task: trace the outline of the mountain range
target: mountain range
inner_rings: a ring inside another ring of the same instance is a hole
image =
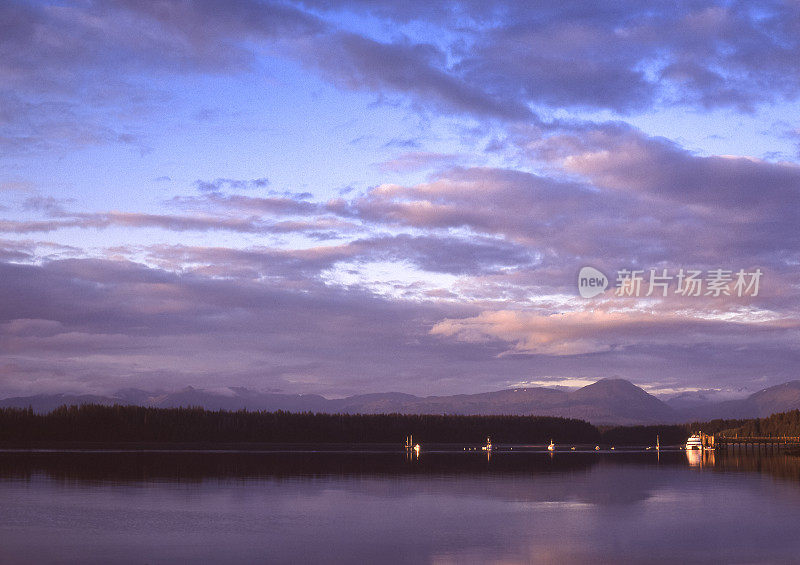
[[[487,393],[421,397],[402,393],[380,393],[357,395],[339,399],[327,399],[321,395],[265,393],[241,387],[231,387],[220,392],[189,387],[173,392],[150,392],[137,389],[125,389],[109,396],[56,394],[7,398],[0,401],[0,407],[32,408],[38,412],[48,412],[61,405],[101,404],[106,405],[120,404],[169,408],[193,406],[213,410],[251,410],[373,414],[380,413],[486,415],[498,414],[559,416],[585,420],[597,425],[629,425],[702,421],[718,418],[754,418],[800,408],[800,381],[793,381],[759,391],[745,398],[722,401],[714,391],[679,395],[664,401],[624,379],[603,379],[574,391],[538,387],[510,389]]]

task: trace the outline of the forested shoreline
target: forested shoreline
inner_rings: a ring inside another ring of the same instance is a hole
[[[554,437],[566,442],[587,443],[600,441],[600,433],[595,427],[585,421],[550,417],[499,416],[405,415],[401,414],[371,415],[242,411],[211,411],[200,408],[159,408],[128,406],[83,405],[61,407],[47,414],[38,414],[29,409],[0,408],[0,442],[21,444],[32,442],[108,442],[233,443],[238,442],[295,444],[302,443],[379,443],[400,444],[408,434],[413,434],[416,441],[430,443],[483,443],[488,435],[503,443],[535,443],[548,441]]]
[[[739,425],[726,430],[726,435],[737,435],[747,437],[770,436],[800,436],[800,410],[792,410],[787,412],[775,414],[764,418],[759,418],[743,421]]]
[[[39,414],[30,409],[0,408],[0,444],[7,446],[78,443],[197,444],[401,444],[409,433],[420,443],[482,444],[489,435],[496,444],[535,444],[548,442],[552,439],[559,443],[620,445],[652,445],[657,434],[663,445],[682,444],[693,431],[700,429],[706,432],[746,435],[800,435],[800,410],[753,420],[714,420],[710,422],[672,425],[598,427],[581,420],[554,417],[489,415],[483,416],[381,414],[374,415],[245,411],[213,411],[200,408],[158,408],[134,406],[81,405],[63,406],[45,414]]]

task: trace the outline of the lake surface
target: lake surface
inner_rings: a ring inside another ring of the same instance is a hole
[[[390,452],[0,452],[0,563],[707,563],[796,563],[800,552],[800,459],[784,455],[665,452],[545,452],[520,450],[500,453],[425,451],[417,458]]]

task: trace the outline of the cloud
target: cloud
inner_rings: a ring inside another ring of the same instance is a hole
[[[20,234],[73,228],[88,229],[123,228],[264,234],[301,233],[318,240],[342,240],[346,242],[328,247],[328,256],[412,264],[426,271],[487,276],[502,269],[515,286],[531,284],[543,290],[572,292],[575,272],[588,263],[610,273],[622,268],[768,269],[776,293],[786,286],[800,243],[795,227],[800,206],[800,170],[795,165],[744,158],[696,156],[669,141],[647,136],[624,124],[555,124],[550,131],[514,140],[533,159],[551,165],[550,176],[494,167],[452,167],[431,175],[426,182],[410,185],[382,184],[348,200],[341,198],[319,203],[309,195],[288,193],[257,197],[214,190],[195,197],[176,198],[169,202],[182,210],[168,215],[125,212],[78,213],[65,211],[57,201],[33,197],[27,205],[49,216],[44,219],[0,221],[0,231]],[[221,188],[254,182],[218,179],[213,186]],[[520,270],[533,271],[523,282]],[[377,234],[387,229],[395,233],[390,237]]]
[[[800,167],[793,163],[773,163],[749,157],[696,155],[665,139],[648,137],[633,128],[620,124],[605,124],[556,135],[532,142],[528,147],[534,157],[561,164],[566,170],[584,176],[591,184],[623,198],[642,201],[640,209],[672,210],[679,211],[693,220],[685,225],[689,230],[675,236],[687,243],[693,240],[699,252],[704,246],[710,258],[735,254],[749,262],[767,261],[775,265],[794,260],[800,240],[794,227],[800,219]]]
[[[467,229],[475,233],[500,237],[523,244],[542,257],[545,265],[552,260],[577,269],[581,258],[624,260],[662,261],[667,248],[684,224],[693,220],[687,211],[668,209],[655,213],[646,203],[618,195],[601,193],[586,184],[557,180],[521,171],[483,167],[450,169],[424,183],[412,186],[385,184],[377,187],[345,206],[342,213],[348,212],[366,221],[430,230]]]
[[[647,107],[656,99],[657,87],[639,67],[642,61],[642,48],[637,49],[608,28],[618,22],[600,25],[567,19],[560,21],[550,21],[545,24],[509,22],[507,26],[488,31],[472,52],[466,54],[459,67],[468,82],[498,96],[515,95],[530,102],[556,107],[608,108],[622,113]]]
[[[105,229],[113,227],[132,228],[138,229],[153,228],[176,232],[194,231],[201,232],[224,231],[239,233],[272,234],[307,232],[311,235],[320,234],[327,231],[330,237],[338,237],[341,232],[351,231],[355,226],[351,223],[333,218],[312,218],[306,221],[268,221],[257,215],[239,216],[159,214],[114,211],[99,213],[82,213],[62,211],[58,208],[48,208],[48,210],[57,212],[55,217],[44,220],[0,220],[0,232],[19,234],[53,232],[66,229]]]
[[[104,3],[68,2],[62,4],[6,2],[0,7],[4,33],[0,34],[0,76],[7,91],[0,92],[0,147],[18,151],[108,143],[129,143],[146,151],[146,143],[128,121],[109,118],[136,107],[135,114],[155,115],[174,94],[145,86],[168,75],[238,75],[260,71],[259,59],[276,57],[300,63],[341,89],[371,92],[390,101],[398,98],[427,113],[459,114],[490,120],[537,123],[540,110],[576,109],[607,110],[623,114],[670,106],[710,108],[729,107],[751,112],[761,104],[795,100],[800,92],[800,33],[797,5],[778,2],[756,8],[743,3],[657,4],[628,1],[605,6],[566,3],[537,7],[512,2],[450,3],[435,9],[415,2],[401,7],[386,3],[350,5],[347,10],[400,24],[400,30],[389,38],[348,30],[341,6],[329,4],[207,0],[175,4],[117,1]]]
[[[297,215],[304,216],[325,213],[325,208],[320,203],[306,201],[307,193],[298,195],[285,196],[254,197],[239,195],[232,195],[218,194],[213,192],[205,196],[205,202],[213,206],[220,206],[241,211],[248,211],[254,213],[264,213],[280,215]],[[178,203],[201,202],[184,199],[177,201]]]
[[[421,22],[452,32],[462,41],[449,44],[449,55],[455,62],[446,69],[449,77],[467,82],[475,92],[501,100],[514,100],[560,108],[610,109],[622,113],[643,110],[661,104],[698,106],[702,108],[729,107],[750,111],[759,103],[795,99],[800,91],[799,67],[798,7],[791,3],[776,3],[755,7],[741,3],[654,4],[630,1],[588,6],[584,3],[564,2],[548,6],[499,1],[488,3],[449,3],[432,8],[416,2],[394,5],[388,2],[362,3],[357,9],[398,23]],[[335,10],[329,3],[303,2],[318,9]]]
[[[705,312],[699,311],[694,314],[685,310],[678,315],[666,308],[656,311],[611,310],[602,307],[587,310],[553,313],[528,312],[501,310],[483,312],[477,316],[463,319],[447,319],[436,324],[431,330],[432,335],[451,337],[471,343],[493,340],[501,340],[512,344],[511,353],[554,355],[558,356],[581,355],[630,348],[636,345],[686,347],[702,343],[720,343],[753,346],[760,342],[764,344],[790,346],[800,330],[800,322],[794,319],[751,320],[747,321],[739,320],[709,319]]]
[[[440,348],[427,337],[425,327],[442,313],[438,305],[411,307],[386,301],[353,290],[345,292],[320,284],[311,289],[295,289],[267,280],[215,279],[196,274],[176,274],[123,261],[69,260],[34,266],[0,264],[4,292],[0,300],[0,340],[6,353],[5,360],[21,370],[0,380],[1,388],[32,386],[26,379],[26,369],[34,375],[53,370],[63,375],[62,382],[89,381],[97,389],[142,385],[154,371],[174,382],[208,384],[224,376],[252,387],[292,386],[293,390],[348,390],[393,388],[406,378],[422,389],[448,373],[451,360],[461,365],[455,352],[462,347]],[[303,380],[292,385],[271,374],[273,367],[302,367]],[[429,365],[425,376],[407,369],[420,361]]]
[[[587,176],[595,185],[612,189],[643,193],[678,202],[744,210],[760,209],[774,212],[788,203],[793,203],[800,198],[800,167],[793,163],[773,163],[750,157],[732,156],[697,156],[668,139],[648,137],[636,129],[620,124],[600,124],[583,131],[547,138],[535,147],[534,153],[546,158],[559,158],[566,170]]]
[[[352,288],[346,290],[305,279],[304,286],[295,287],[284,278],[217,277],[197,271],[177,272],[124,261],[73,259],[26,265],[0,264],[4,292],[0,294],[0,345],[5,353],[0,371],[0,390],[27,393],[44,388],[104,392],[124,387],[203,386],[224,383],[297,392],[347,393],[396,390],[425,394],[498,389],[515,382],[559,375],[574,377],[625,376],[638,382],[663,381],[666,366],[695,380],[698,386],[749,382],[754,373],[774,380],[791,378],[799,358],[795,322],[735,323],[639,313],[573,313],[559,321],[556,314],[541,312],[485,312],[461,303],[413,302],[381,297]],[[221,267],[226,264],[209,253],[205,257]]]
[[[145,152],[146,148],[138,136],[116,125],[108,125],[95,117],[92,110],[71,99],[40,100],[38,95],[33,96],[34,101],[24,99],[17,93],[0,91],[0,147],[9,152],[24,152],[57,150],[103,144],[119,144],[133,146]]]
[[[316,18],[285,5],[250,0],[218,1],[212,0],[171,5],[133,2],[122,0],[97,5],[80,2],[57,5],[4,2],[0,14],[6,31],[0,44],[0,73],[9,87],[74,89],[89,75],[108,78],[143,69],[158,69],[176,72],[221,72],[240,71],[248,65],[253,55],[242,45],[243,41],[315,33],[324,27]]]
[[[542,378],[623,376],[647,383],[674,371],[709,387],[755,377],[790,379],[800,358],[797,343],[800,169],[795,165],[739,156],[701,155],[620,122],[591,123],[563,117],[586,111],[609,117],[668,109],[757,111],[761,105],[795,100],[800,92],[800,19],[794,4],[695,3],[684,4],[560,2],[535,7],[515,2],[357,2],[349,4],[203,0],[179,3],[105,2],[5,3],[0,6],[0,149],[61,154],[68,148],[99,144],[145,145],[151,117],[170,113],[169,131],[213,114],[219,101],[203,106],[180,98],[206,76],[235,78],[231,93],[263,83],[265,68],[294,74],[313,86],[316,75],[341,90],[361,92],[431,118],[426,132],[401,131],[383,147],[400,148],[394,158],[377,164],[377,172],[392,174],[360,194],[352,188],[333,200],[271,189],[267,178],[240,179],[201,171],[193,173],[195,195],[173,198],[160,209],[120,211],[100,208],[103,194],[118,190],[113,182],[93,187],[92,207],[39,193],[23,181],[7,181],[0,190],[19,192],[2,212],[0,250],[0,344],[4,352],[0,388],[49,386],[54,378],[83,389],[164,381],[208,386],[225,374],[246,384],[287,390],[342,393],[398,389],[418,393],[486,390]],[[626,300],[582,303],[575,296],[575,274],[587,264],[612,275],[620,268],[764,269],[763,293],[750,301]],[[111,230],[127,244],[101,249],[103,239],[93,239],[91,251],[21,238],[28,233],[54,233],[54,241],[86,240],[86,230]],[[89,177],[38,178],[60,168],[51,163],[30,176],[55,191],[80,190]],[[231,105],[225,119],[253,131],[251,107]],[[461,157],[470,145],[485,150],[482,156]],[[153,245],[154,230],[174,243]],[[315,94],[326,111],[328,87]],[[179,163],[165,154],[153,162]],[[467,167],[475,159],[493,166]]]
[[[63,199],[50,196],[35,195],[25,199],[22,205],[23,209],[28,210],[40,211],[45,212],[51,215],[58,215],[64,213],[63,205],[67,203],[73,203],[75,199]]]
[[[535,262],[535,257],[524,247],[500,240],[480,237],[464,238],[448,236],[414,236],[402,234],[395,236],[379,236],[354,240],[347,243],[299,249],[251,248],[242,250],[216,247],[154,246],[149,249],[150,258],[162,267],[175,270],[195,270],[209,276],[241,277],[245,278],[282,277],[298,284],[305,283],[313,285],[322,271],[344,262],[394,262],[398,264],[411,264],[424,271],[457,275],[484,275],[504,270],[526,268]]]
[[[153,227],[173,231],[211,231],[221,230],[245,233],[270,233],[270,226],[255,219],[249,219],[170,215],[166,214],[154,214],[109,212],[96,214],[80,213],[66,215],[71,217],[47,220],[15,221],[0,221],[0,232],[17,233],[50,232],[68,228],[91,229],[104,229],[113,226],[139,228]]]
[[[319,70],[322,75],[341,87],[356,90],[364,90],[381,93],[400,93],[410,95],[415,103],[423,107],[431,107],[446,113],[467,113],[483,117],[507,119],[531,119],[534,115],[526,105],[508,96],[499,96],[474,87],[471,82],[446,67],[446,54],[432,44],[407,42],[385,43],[351,33],[339,32],[316,38],[303,46],[301,57],[306,64]]]
[[[248,0],[221,1],[208,0],[170,5],[121,1],[106,2],[28,3],[11,0],[0,5],[0,77],[5,91],[0,91],[0,146],[7,150],[28,151],[106,143],[130,143],[144,147],[136,135],[120,126],[120,115],[133,113],[151,115],[161,110],[170,94],[151,87],[141,77],[159,78],[171,74],[238,74],[250,71],[255,57],[249,41],[271,45],[283,38],[294,38],[318,33],[326,26],[313,16],[283,4]]]
[[[32,260],[34,256],[35,247],[28,242],[21,242],[5,240],[0,240],[0,261],[4,261],[8,262],[13,261],[25,261]]]
[[[212,181],[208,181],[198,180],[194,183],[197,189],[201,192],[220,192],[224,190],[243,190],[261,188],[265,188],[270,185],[268,178],[260,178],[249,180],[245,180],[218,178]]]

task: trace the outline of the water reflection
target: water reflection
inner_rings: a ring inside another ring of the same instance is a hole
[[[747,471],[776,474],[794,479],[800,478],[800,457],[778,454],[699,450],[635,452],[517,451],[452,451],[432,450],[425,452],[408,450],[402,453],[384,451],[368,452],[323,452],[311,451],[259,452],[233,451],[179,452],[127,451],[101,452],[0,451],[0,480],[27,478],[39,473],[57,480],[132,482],[152,480],[201,481],[207,478],[263,478],[364,475],[385,476],[414,475],[442,475],[455,476],[471,474],[510,475],[516,474],[531,475],[586,471],[598,465],[678,466],[729,471]]]
[[[712,467],[715,465],[715,457],[716,451],[712,450],[686,450],[685,452],[688,462],[691,467],[701,467],[699,468]]]
[[[795,532],[800,516],[800,459],[783,455],[759,456],[734,452],[691,453],[686,452],[526,453],[441,452],[428,448],[419,457],[396,453],[0,453],[0,533],[0,562],[260,562],[346,563],[585,562],[793,562],[800,548]],[[683,543],[701,530],[708,541],[692,548]],[[704,512],[687,512],[687,499]]]
[[[0,478],[29,478],[37,473],[59,480],[133,482],[160,480],[195,482],[207,479],[241,479],[334,476],[375,476],[430,475],[453,476],[477,474],[481,475],[546,474],[584,470],[604,461],[605,454],[572,453],[556,457],[547,452],[447,452],[434,450],[417,453],[413,450],[402,453],[384,452],[152,452],[0,452]],[[635,458],[644,463],[649,458]]]
[[[690,467],[718,473],[751,473],[791,482],[800,486],[800,457],[783,453],[776,453],[764,451],[749,452],[736,449],[722,451],[718,450],[685,450],[686,461]]]

